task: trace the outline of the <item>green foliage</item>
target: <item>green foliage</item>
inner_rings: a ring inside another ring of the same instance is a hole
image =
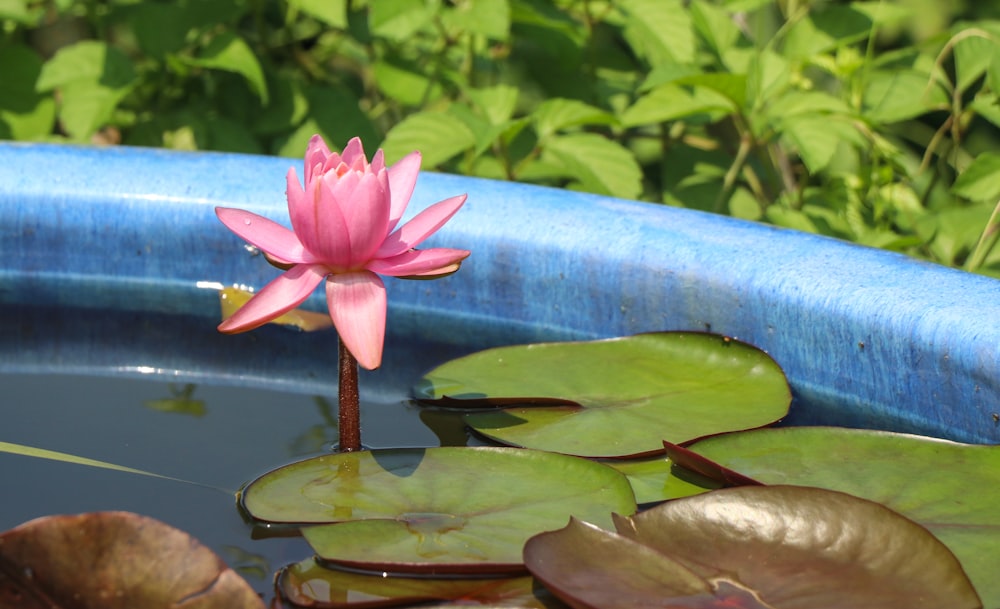
[[[418,147],[428,169],[566,187],[723,213],[838,237],[1000,276],[1000,252],[992,253],[997,184],[990,160],[976,160],[997,145],[1000,122],[1000,24],[982,3],[961,7],[919,0],[841,2],[758,0],[275,0],[184,0],[177,2],[136,2],[132,0],[0,0],[0,138],[115,143],[299,156],[308,137],[318,132],[336,146],[359,134],[371,147],[384,143],[390,161]]]

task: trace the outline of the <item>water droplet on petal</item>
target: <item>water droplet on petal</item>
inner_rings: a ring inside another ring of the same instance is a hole
[[[252,223],[253,222],[249,219],[246,219],[245,218],[244,223],[246,226],[250,226]]]

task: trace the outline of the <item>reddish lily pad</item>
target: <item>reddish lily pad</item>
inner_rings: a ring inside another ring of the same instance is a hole
[[[277,575],[276,584],[284,600],[296,606],[314,609],[371,609],[436,602],[438,607],[477,605],[513,607],[524,609],[558,609],[566,607],[528,575],[511,578],[412,578],[358,573],[328,568],[309,559],[285,568]]]
[[[709,435],[767,425],[787,415],[791,394],[781,369],[767,354],[745,343],[710,333],[662,332],[599,341],[537,344],[489,349],[447,363],[429,372],[415,387],[415,397],[422,402],[453,407],[506,407],[499,411],[467,414],[466,423],[478,432],[501,443],[588,457],[624,457],[663,453],[663,440],[679,443]]]
[[[423,449],[399,449],[330,454],[285,466],[256,479],[243,491],[242,504],[251,517],[270,523],[327,524],[302,528],[304,536],[324,561],[361,569],[427,573],[523,573],[521,552],[524,542],[534,534],[561,526],[570,515],[611,525],[611,512],[632,513],[636,507],[633,493],[626,478],[612,468],[585,459],[531,450],[504,448],[443,447]]]
[[[185,533],[151,518],[125,512],[97,512],[71,516],[50,516],[37,519],[0,534],[0,606],[25,609],[78,608],[126,609],[183,607],[187,609],[264,609],[263,602],[249,585],[216,555]]]
[[[969,445],[918,436],[878,431],[822,427],[790,427],[737,433],[704,440],[689,447],[700,455],[762,483],[807,485],[841,491],[881,503],[923,525],[949,547],[959,559],[988,607],[1000,607],[1000,580],[997,576],[1000,557],[1000,446]]]
[[[525,545],[525,561],[530,571],[554,593],[576,609],[633,609],[644,607],[776,609],[812,607],[903,609],[978,609],[982,606],[965,573],[947,548],[922,527],[879,504],[841,493],[808,487],[760,486],[719,490],[670,502],[629,518],[616,517],[616,534],[573,519],[565,529],[536,535]]]

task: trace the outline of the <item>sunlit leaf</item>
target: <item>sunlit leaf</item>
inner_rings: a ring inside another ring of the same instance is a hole
[[[250,47],[242,38],[231,32],[225,31],[216,36],[198,53],[197,57],[184,59],[190,64],[207,68],[227,71],[241,75],[263,104],[268,104],[268,88],[261,65]]]
[[[986,151],[980,154],[976,158],[958,177],[952,187],[953,193],[974,201],[985,201],[994,202],[1000,198],[1000,153]]]
[[[533,110],[531,117],[539,137],[543,140],[563,129],[584,125],[609,124],[614,122],[614,116],[606,111],[577,100],[558,98],[551,98],[540,104]]]
[[[330,27],[339,28],[346,28],[348,24],[347,17],[347,0],[290,0],[288,4],[318,19]]]
[[[762,426],[784,417],[791,399],[787,383],[778,365],[763,352],[749,345],[717,335],[679,332],[642,334],[625,338],[573,343],[548,343],[490,349],[445,363],[425,375],[413,392],[419,401],[443,401],[453,407],[508,406],[500,411],[468,414],[468,424],[482,434],[508,444],[577,455],[609,457],[662,453],[664,440],[679,443],[712,434]]]
[[[569,174],[578,180],[587,191],[628,199],[635,199],[641,192],[641,170],[633,154],[620,144],[599,134],[593,133],[573,133],[550,138],[547,142],[544,152],[562,163]]]
[[[602,462],[626,475],[634,491],[637,503],[642,504],[659,502],[693,495],[722,487],[720,483],[713,479],[708,478],[682,468],[675,467],[670,459],[660,456],[651,458],[637,459],[609,459]]]
[[[562,530],[539,534],[525,545],[525,562],[533,574],[562,599],[578,608],[623,609],[646,607],[774,609],[812,607],[903,609],[978,608],[983,607],[954,556],[925,529],[879,504],[841,493],[816,488],[775,486],[727,489],[669,502],[629,518],[616,517],[617,534],[575,520]]]
[[[739,40],[740,34],[735,22],[725,9],[700,0],[693,0],[690,5],[691,18],[695,29],[706,42],[718,58],[724,58],[729,50]]]
[[[842,142],[847,142],[862,147],[866,142],[851,122],[843,117],[819,114],[807,114],[788,118],[780,123],[783,138],[797,151],[804,164],[810,173],[817,174],[828,166]]]
[[[687,63],[694,61],[695,49],[695,39],[689,12],[685,10],[681,0],[627,0],[622,3],[626,13],[625,36],[631,46],[654,67],[670,60]]]
[[[891,123],[905,120],[945,106],[947,102],[946,94],[926,73],[910,70],[879,70],[871,72],[864,96],[865,115],[874,123]]]
[[[960,91],[964,91],[984,75],[993,63],[1000,60],[1000,44],[987,36],[985,32],[981,34],[969,33],[963,35],[956,41],[953,49],[956,74],[956,88]]]
[[[1000,606],[1000,583],[995,574],[1000,555],[1000,470],[1000,446],[967,445],[929,438],[878,431],[831,428],[790,427],[728,434],[696,443],[689,448],[704,456],[765,484],[798,484],[837,490],[880,502],[926,527],[952,550],[962,563],[988,608]]]
[[[462,122],[443,112],[426,111],[412,114],[389,130],[383,145],[386,161],[392,163],[415,150],[420,150],[423,155],[423,167],[429,170],[463,151],[472,148],[476,143],[474,134]]]
[[[371,31],[374,35],[396,40],[405,40],[430,22],[434,15],[436,6],[421,0],[380,0],[371,4],[368,11],[368,21]]]
[[[441,20],[445,24],[461,31],[481,35],[495,40],[504,41],[510,39],[511,9],[509,0],[467,0],[454,3],[441,13]]]
[[[255,480],[243,491],[242,506],[257,520],[274,523],[331,524],[305,527],[302,534],[324,560],[353,567],[401,572],[511,573],[522,569],[521,549],[525,540],[536,533],[559,527],[572,515],[608,525],[611,512],[630,514],[635,510],[634,496],[626,478],[614,469],[588,460],[545,452],[504,448],[442,447],[438,448],[365,451],[326,455],[282,467]]]
[[[37,91],[42,92],[59,89],[61,101],[59,115],[63,128],[73,137],[79,140],[88,138],[109,121],[117,105],[131,90],[136,81],[136,75],[132,62],[123,51],[99,41],[85,40],[60,49],[58,53],[44,64],[35,86]]]
[[[712,120],[733,113],[736,109],[732,101],[716,91],[701,87],[696,87],[692,90],[673,83],[668,83],[653,88],[650,92],[636,100],[634,104],[623,111],[620,117],[621,124],[628,127],[671,121],[698,115],[706,115]]]
[[[0,605],[25,609],[64,607],[100,607],[106,609],[181,607],[192,609],[264,609],[264,604],[253,589],[215,554],[185,533],[150,518],[125,512],[99,512],[72,516],[50,516],[37,519],[0,534]]]

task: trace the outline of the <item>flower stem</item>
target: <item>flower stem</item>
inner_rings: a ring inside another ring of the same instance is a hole
[[[340,452],[349,452],[361,450],[360,417],[358,381],[358,365],[355,358],[342,341],[338,337],[339,351],[339,432],[340,436],[339,447]]]

